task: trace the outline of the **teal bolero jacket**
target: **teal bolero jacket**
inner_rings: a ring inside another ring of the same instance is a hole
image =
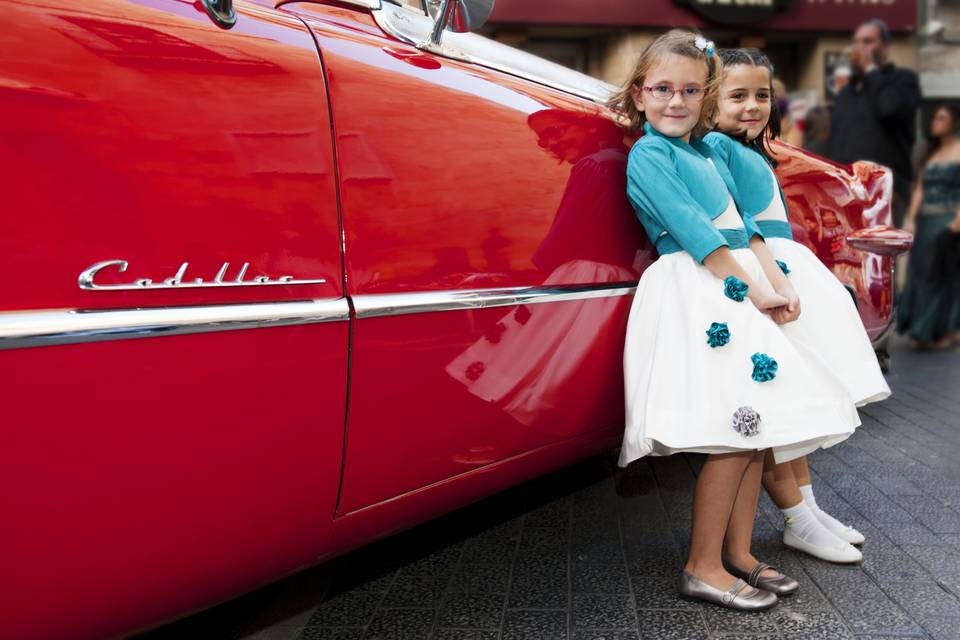
[[[783,205],[784,213],[788,211],[786,200],[770,165],[762,155],[723,133],[712,131],[703,137],[703,142],[713,150],[715,161],[724,164],[732,177],[736,187],[734,194],[739,210],[745,219],[751,219],[768,208],[774,197],[779,197]],[[782,220],[756,220],[755,224],[764,237],[776,237],[794,239],[788,219]]]
[[[715,157],[716,153],[700,139],[694,138],[688,143],[679,138],[665,136],[646,123],[643,136],[636,142],[630,152],[627,167],[627,195],[649,237],[661,255],[684,250],[700,263],[712,252],[723,245],[733,249],[747,247],[749,239],[756,235],[762,235],[758,227],[744,215],[744,228],[736,230],[718,230],[712,221],[727,209],[731,195],[737,203],[736,185],[725,164]]]

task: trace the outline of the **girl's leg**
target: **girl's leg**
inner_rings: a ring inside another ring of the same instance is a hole
[[[864,536],[857,530],[837,520],[822,510],[817,504],[814,496],[809,469],[806,458],[802,457],[789,462],[799,491],[804,501],[815,515],[819,522],[834,535],[849,543],[860,544],[864,542]]]
[[[756,451],[753,456],[743,476],[727,529],[724,544],[727,559],[735,567],[748,574],[759,562],[751,553],[751,546],[765,457],[765,451]],[[778,573],[772,570],[767,570],[760,574],[764,577],[776,577]]]
[[[793,460],[789,463],[798,486],[811,485],[811,479],[807,462],[805,456]]]
[[[804,500],[798,486],[798,481],[795,475],[793,464],[796,460],[780,464],[776,464],[771,450],[767,450],[765,455],[762,474],[763,486],[777,507],[782,510],[796,506]],[[809,474],[804,464],[804,469],[809,480]]]
[[[712,586],[725,590],[731,587],[738,579],[724,569],[722,561],[723,542],[744,473],[753,459],[754,451],[709,455],[699,475],[694,489],[691,546],[685,570]]]
[[[784,543],[788,546],[801,550],[814,556],[832,562],[856,562],[862,559],[862,554],[822,523],[820,518],[808,503],[799,485],[796,473],[809,482],[809,471],[803,458],[784,463],[776,464],[771,451],[768,451],[764,462],[763,485],[785,518]]]

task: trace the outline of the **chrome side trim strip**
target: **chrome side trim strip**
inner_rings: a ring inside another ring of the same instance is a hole
[[[345,298],[306,301],[112,310],[86,310],[72,309],[0,312],[0,350],[249,329],[289,326],[350,320],[350,306]],[[365,294],[352,297],[357,318],[365,318],[582,300],[632,295],[636,289],[636,283],[612,283],[586,286],[526,287],[385,294]]]
[[[348,4],[357,6],[363,8],[374,10],[380,9],[381,5],[381,0],[338,0],[341,2]]]
[[[592,77],[491,39],[472,33],[460,33],[444,31],[442,45],[431,48],[431,52],[480,65],[539,83],[602,104],[615,92],[616,87]],[[435,22],[421,11],[407,5],[400,6],[385,3],[371,14],[383,31],[397,39],[415,46],[428,42]]]
[[[497,289],[458,290],[429,292],[357,295],[351,297],[357,319],[433,312],[475,309],[580,300],[631,295],[636,292],[636,283],[612,283],[599,285],[552,287],[524,287]]]
[[[112,310],[78,310],[74,309],[0,312],[0,350],[90,342],[286,326],[348,320],[350,316],[349,304],[345,298],[319,300],[222,305]]]

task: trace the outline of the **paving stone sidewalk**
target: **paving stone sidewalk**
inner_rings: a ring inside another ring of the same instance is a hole
[[[873,640],[879,638],[960,639],[960,350],[917,354],[895,343],[894,370],[888,377],[895,396],[861,410],[863,425],[847,442],[809,457],[818,501],[824,509],[866,534],[862,566],[835,566],[785,549],[781,544],[782,518],[768,497],[762,496],[755,531],[755,553],[801,581],[801,591],[766,613],[748,615],[678,599],[674,585],[689,540],[691,490],[701,457],[687,456],[643,460],[620,473],[611,456],[602,456],[536,480],[202,614],[143,636],[143,640],[190,637],[260,640],[418,640],[607,640],[731,638],[788,638],[794,640]]]

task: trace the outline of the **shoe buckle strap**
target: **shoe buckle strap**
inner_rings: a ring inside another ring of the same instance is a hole
[[[721,599],[724,604],[731,604],[733,601],[748,584],[741,579],[738,579],[731,587],[728,591],[723,594]]]
[[[775,568],[765,562],[759,562],[751,571],[748,578],[748,582],[752,587],[757,587],[761,575],[765,570]]]

